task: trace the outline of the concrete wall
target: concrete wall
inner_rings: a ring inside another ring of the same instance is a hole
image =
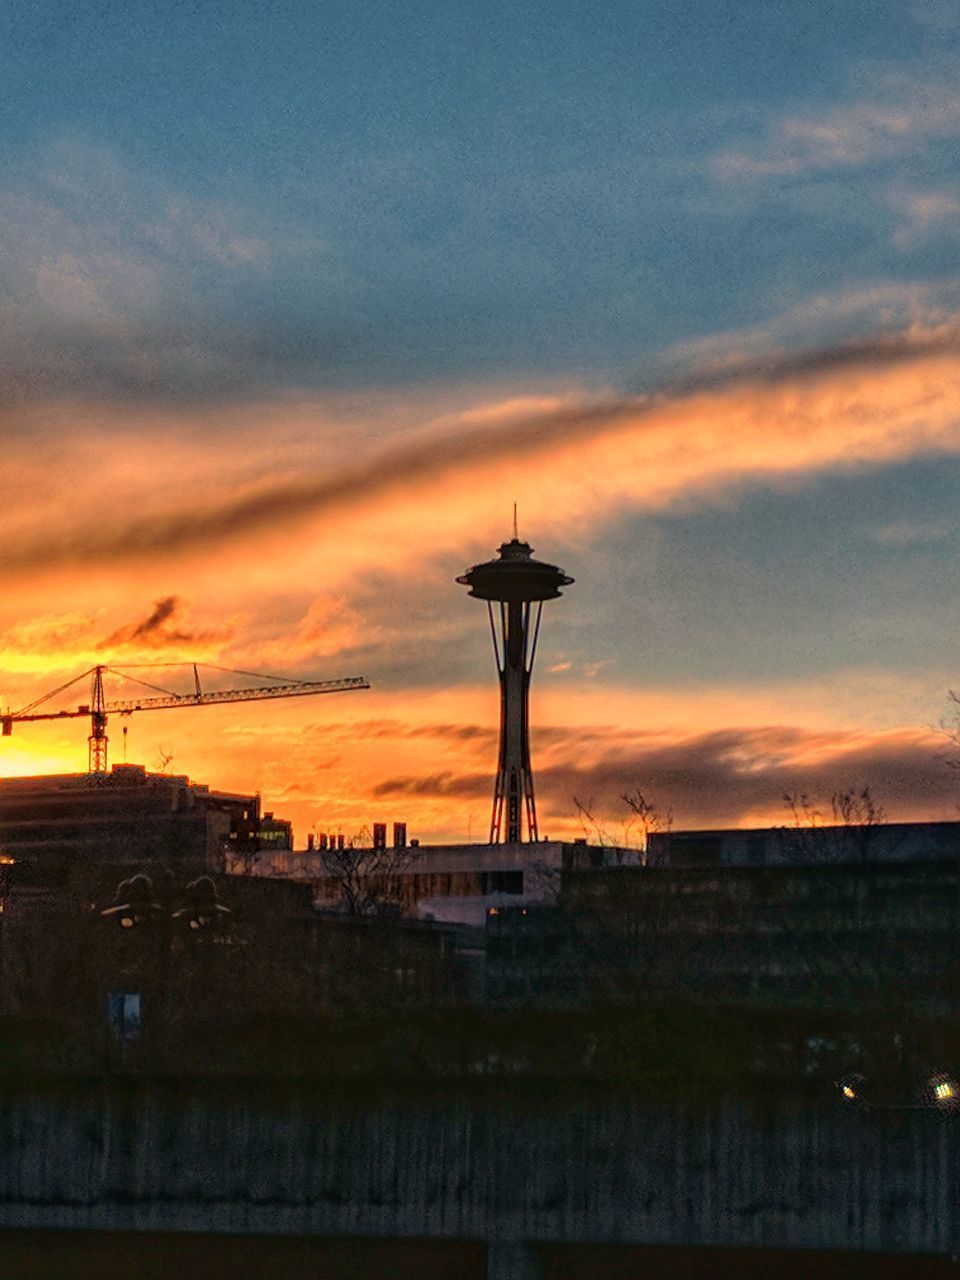
[[[731,1098],[706,1107],[635,1101],[513,1101],[349,1104],[284,1093],[283,1099],[249,1095],[182,1103],[155,1094],[121,1102],[100,1094],[7,1097],[0,1108],[0,1227],[225,1232],[307,1235],[447,1238],[484,1241],[673,1243],[954,1254],[960,1251],[958,1116],[931,1111],[868,1112],[789,1099],[761,1109]]]

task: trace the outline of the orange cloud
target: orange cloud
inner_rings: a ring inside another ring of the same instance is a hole
[[[143,651],[164,650],[171,656],[177,653],[189,653],[191,660],[217,654],[232,635],[232,629],[185,631],[172,624],[174,617],[179,611],[179,601],[177,596],[169,596],[157,601],[151,613],[138,623],[124,625],[97,644],[99,651],[124,651],[136,654]]]
[[[326,658],[361,647],[375,645],[383,639],[382,628],[365,620],[344,596],[321,595],[313,598],[306,613],[295,626],[283,635],[244,646],[244,661],[287,667]]]
[[[303,665],[316,675],[367,674],[359,662],[342,671],[329,660],[369,649],[385,669],[401,642],[418,655],[422,684],[379,686],[364,695],[139,715],[129,723],[129,757],[156,768],[161,743],[175,751],[172,768],[224,788],[262,790],[266,806],[288,812],[299,825],[355,830],[376,816],[407,818],[423,837],[481,835],[487,821],[498,711],[492,666],[479,616],[474,639],[486,683],[439,690],[429,687],[431,651],[461,640],[462,614],[443,614],[416,614],[417,585],[454,572],[502,540],[513,495],[521,492],[521,528],[544,546],[568,544],[620,514],[731,500],[743,485],[795,485],[814,473],[894,464],[913,457],[960,453],[960,357],[954,328],[918,329],[812,356],[746,363],[645,396],[589,405],[568,393],[538,405],[532,418],[515,394],[461,411],[423,399],[421,424],[411,398],[399,401],[393,426],[385,401],[367,423],[358,407],[289,400],[204,421],[186,414],[152,417],[142,430],[120,431],[112,410],[88,405],[79,419],[84,448],[70,443],[63,463],[49,463],[46,489],[27,483],[49,445],[25,429],[10,442],[22,503],[0,514],[6,591],[0,595],[0,655],[4,702],[17,707],[46,690],[51,671],[75,671],[114,650],[214,659],[226,666],[281,670]],[[899,760],[917,788],[914,799],[877,788],[890,812],[943,811],[948,793],[934,779],[933,746],[915,726],[936,719],[949,672],[912,678],[862,671],[772,687],[619,687],[610,669],[588,675],[581,660],[545,653],[534,691],[534,752],[547,834],[577,833],[567,794],[623,784],[657,768],[680,820],[732,820],[774,803],[784,781],[836,777],[838,786],[882,777]],[[0,747],[0,771],[84,767],[84,728],[77,722],[19,730]],[[671,759],[678,775],[718,779],[714,791],[667,779]],[[403,592],[413,616],[369,604]],[[98,470],[111,494],[111,521],[104,522]]]
[[[19,675],[63,670],[76,662],[77,656],[86,652],[91,646],[98,620],[98,613],[79,610],[59,613],[43,613],[13,622],[0,632],[0,669],[6,677]]]
[[[361,567],[384,565],[389,573],[429,554],[442,537],[444,548],[487,543],[504,525],[503,511],[491,509],[490,493],[524,492],[524,517],[546,532],[596,523],[620,508],[660,509],[745,484],[780,482],[824,469],[885,465],[914,456],[960,452],[957,407],[960,385],[960,330],[944,325],[934,329],[916,329],[804,356],[752,362],[668,387],[656,394],[605,403],[568,406],[533,418],[426,432],[392,447],[359,445],[359,460],[331,468],[317,468],[315,439],[300,441],[300,474],[239,479],[232,493],[210,496],[206,471],[191,490],[181,479],[195,469],[180,464],[178,492],[138,501],[139,516],[118,508],[110,524],[65,511],[44,530],[13,528],[7,537],[4,574],[8,578],[74,564],[112,566],[157,561],[209,561],[231,544],[243,546],[259,579],[278,573],[277,554],[306,568],[321,560],[327,588],[346,580]],[[153,468],[148,462],[138,481],[152,494]],[[135,440],[127,448],[131,465],[137,458]]]
[[[534,683],[532,738],[542,831],[554,838],[581,835],[572,797],[587,798],[616,835],[622,792],[638,785],[663,807],[672,807],[677,825],[703,826],[786,820],[781,797],[789,789],[828,797],[831,791],[869,783],[891,818],[955,817],[956,778],[943,762],[944,738],[914,722],[938,718],[941,690],[880,672],[844,672],[823,680],[750,689],[734,686],[624,687],[561,675]],[[262,792],[264,806],[292,819],[301,839],[311,829],[355,831],[375,820],[406,820],[422,840],[486,838],[496,755],[498,703],[491,661],[490,679],[478,685],[411,689],[386,686],[355,694],[149,713],[110,723],[112,760],[123,759],[122,723],[128,727],[127,758],[157,769],[163,748],[174,755],[167,768],[224,789]],[[63,724],[20,726],[0,744],[0,773],[79,771],[85,767],[87,725],[78,720]],[[485,640],[478,624],[476,646]]]

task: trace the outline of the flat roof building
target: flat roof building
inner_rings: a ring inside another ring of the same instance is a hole
[[[18,881],[35,871],[41,878],[55,866],[66,869],[86,862],[128,863],[139,861],[202,862],[214,868],[221,865],[229,853],[239,857],[257,850],[260,812],[259,797],[216,791],[181,776],[156,775],[137,765],[114,765],[111,773],[57,775],[0,779],[0,852],[16,864]]]
[[[589,846],[582,842],[546,841],[424,846],[334,848],[295,851],[261,852],[255,867],[256,873],[312,882],[316,906],[327,909],[345,909],[345,898],[356,891],[364,877],[370,884],[371,900],[410,916],[442,923],[483,927],[489,911],[512,905],[552,902],[559,896],[561,876],[565,870],[638,860],[637,851]]]
[[[650,866],[695,867],[803,866],[808,865],[927,862],[960,857],[960,821],[890,823],[889,822],[782,826],[763,828],[691,830],[654,833],[649,836],[647,858]]]

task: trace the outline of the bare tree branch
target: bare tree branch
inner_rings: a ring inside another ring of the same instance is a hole
[[[344,843],[344,848],[330,847],[320,850],[320,860],[327,877],[334,882],[341,907],[347,914],[365,916],[401,913],[404,905],[402,875],[418,858],[417,850],[407,846],[395,847],[366,845],[362,830],[355,839]]]

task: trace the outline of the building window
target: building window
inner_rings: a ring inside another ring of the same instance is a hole
[[[108,1024],[115,1039],[126,1042],[136,1039],[141,1032],[141,996],[139,992],[110,992],[107,997],[107,1006]]]
[[[495,871],[481,873],[480,882],[480,889],[483,894],[495,893],[512,894],[523,894],[523,871]]]

